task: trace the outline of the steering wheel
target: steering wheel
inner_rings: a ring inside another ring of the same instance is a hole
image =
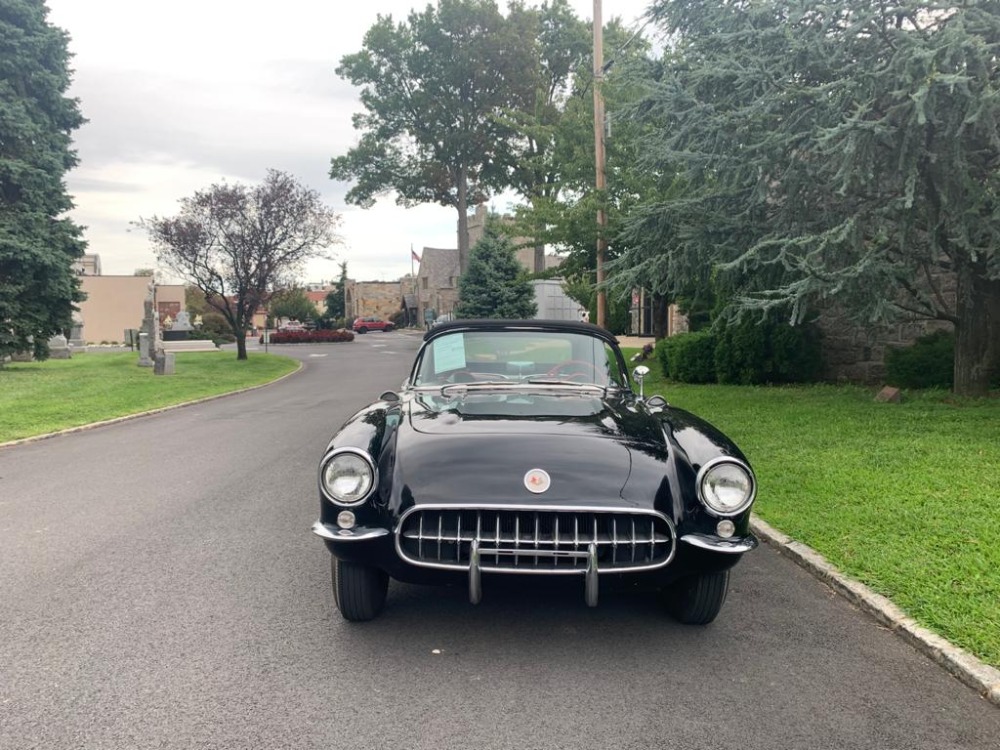
[[[566,360],[553,366],[546,374],[547,377],[551,377],[572,380],[580,379],[584,383],[589,378],[590,382],[597,382],[598,369],[593,363],[584,361],[574,360]]]

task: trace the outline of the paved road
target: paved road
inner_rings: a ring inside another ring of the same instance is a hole
[[[0,744],[2,748],[587,748],[1000,748],[1000,712],[767,547],[759,550],[736,569],[729,601],[719,621],[706,628],[680,627],[643,596],[623,592],[604,595],[596,611],[584,607],[580,586],[518,588],[486,581],[484,603],[472,608],[461,592],[393,584],[384,618],[364,626],[346,624],[336,613],[328,586],[328,554],[308,530],[316,515],[315,466],[327,436],[361,403],[402,380],[418,339],[393,332],[359,337],[354,344],[289,350],[307,363],[305,371],[272,387],[147,418],[0,451]]]

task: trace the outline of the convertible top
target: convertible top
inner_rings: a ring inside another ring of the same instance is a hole
[[[426,332],[423,337],[424,342],[449,332],[472,330],[495,331],[511,331],[522,330],[529,331],[572,332],[595,336],[613,344],[618,343],[614,335],[599,326],[586,322],[575,321],[530,319],[530,320],[482,319],[478,320],[454,320],[443,323]]]

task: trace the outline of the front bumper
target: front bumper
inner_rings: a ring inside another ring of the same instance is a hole
[[[359,542],[368,541],[387,536],[391,533],[386,529],[379,527],[366,527],[360,526],[349,529],[343,529],[316,520],[312,527],[312,532],[326,541],[337,542]]]

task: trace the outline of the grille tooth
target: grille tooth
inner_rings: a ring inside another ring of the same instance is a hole
[[[591,543],[596,543],[599,569],[603,571],[658,567],[672,559],[675,537],[671,524],[661,516],[627,511],[533,510],[523,508],[455,509],[429,507],[409,511],[397,531],[398,548],[404,558],[415,564],[462,569],[468,569],[474,541],[478,543],[483,570],[491,571],[586,572],[586,551]]]

